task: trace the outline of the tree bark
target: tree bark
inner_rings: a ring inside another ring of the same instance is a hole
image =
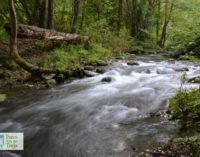
[[[77,31],[77,25],[78,19],[80,8],[80,0],[74,0],[73,9],[73,17],[72,24],[72,28],[71,32],[74,33]]]
[[[173,10],[174,5],[173,0],[172,0],[170,4],[170,3],[169,0],[165,0],[165,17],[163,26],[161,36],[159,42],[159,46],[163,48],[165,47],[165,45],[167,38],[167,31],[168,25],[170,21],[171,17],[171,14]],[[172,5],[170,7],[170,8],[168,7],[170,6],[168,5]],[[168,14],[168,9],[169,11],[169,12]]]
[[[156,41],[157,45],[159,42],[160,28],[160,18],[161,14],[160,16],[161,12],[161,0],[157,0],[157,12],[156,25]]]
[[[137,12],[137,0],[132,0],[132,5],[131,3],[132,8],[132,12],[131,17],[132,17],[131,20],[131,35],[132,37],[136,37],[137,39],[138,31],[138,24],[137,15],[138,17]]]
[[[82,30],[83,27],[86,14],[87,4],[87,0],[83,0],[82,9],[82,13],[81,20],[80,29]]]
[[[118,0],[118,11],[117,24],[117,32],[118,36],[121,28],[121,24],[122,10],[122,5],[123,1],[122,0]]]
[[[67,76],[80,76],[81,73],[83,73],[83,71],[79,70],[68,71],[55,69],[48,69],[39,67],[29,63],[22,58],[21,57],[18,53],[17,42],[17,20],[16,11],[14,5],[14,0],[9,0],[8,2],[9,6],[10,24],[11,31],[9,32],[11,33],[10,38],[10,53],[13,60],[21,67],[25,70],[29,72],[33,75],[41,76],[41,74],[50,74],[52,73],[59,74],[61,73]]]
[[[48,13],[47,28],[49,29],[53,29],[54,27],[54,17],[53,19],[54,13],[54,0],[48,0]]]
[[[46,14],[47,10],[46,3],[47,5],[46,1],[47,2],[46,0],[42,0],[40,1],[39,10],[39,22],[38,26],[42,28],[45,28],[46,20]]]

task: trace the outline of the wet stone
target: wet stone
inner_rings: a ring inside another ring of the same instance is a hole
[[[106,72],[107,71],[103,68],[97,68],[96,71],[97,73],[102,74]]]
[[[106,77],[102,79],[101,82],[105,82],[109,83],[112,82],[112,78],[110,77]]]
[[[139,65],[140,64],[134,61],[131,61],[126,63],[128,64],[126,65],[135,66]]]

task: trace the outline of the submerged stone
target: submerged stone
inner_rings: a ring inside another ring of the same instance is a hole
[[[101,82],[105,82],[109,83],[112,82],[112,78],[110,77],[106,77],[102,79]]]
[[[101,74],[105,73],[106,70],[103,68],[97,68],[96,71],[97,73]]]
[[[128,65],[132,65],[130,66],[138,65],[140,64],[134,61],[131,61],[126,64]]]

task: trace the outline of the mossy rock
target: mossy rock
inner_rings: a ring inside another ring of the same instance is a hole
[[[49,88],[55,86],[57,83],[55,79],[51,79],[46,81],[46,86]]]
[[[196,83],[200,84],[200,77],[196,77],[198,78],[195,78],[193,82]]]
[[[107,66],[108,64],[106,61],[102,60],[97,60],[96,63],[97,66]]]
[[[91,65],[96,66],[107,66],[108,64],[106,61],[102,60],[96,60],[92,62]]]
[[[6,95],[4,94],[0,94],[0,103],[3,103],[6,99]]]
[[[55,76],[55,79],[57,83],[63,83],[65,80],[65,76],[62,74],[58,74],[60,75]]]

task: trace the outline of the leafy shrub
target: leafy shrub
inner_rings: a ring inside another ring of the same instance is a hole
[[[173,98],[171,100],[170,107],[172,111],[174,119],[175,118],[180,119],[184,121],[196,120],[200,118],[200,89],[193,89],[189,91],[179,91],[177,95]]]
[[[93,44],[91,49],[89,50],[85,50],[83,46],[73,46],[63,47],[59,49],[57,49],[51,54],[47,56],[43,64],[41,64],[45,67],[63,70],[67,69],[76,68],[80,68],[81,65],[88,64],[97,64],[97,65],[101,64],[105,64],[108,59],[112,57],[111,51],[100,44]]]

